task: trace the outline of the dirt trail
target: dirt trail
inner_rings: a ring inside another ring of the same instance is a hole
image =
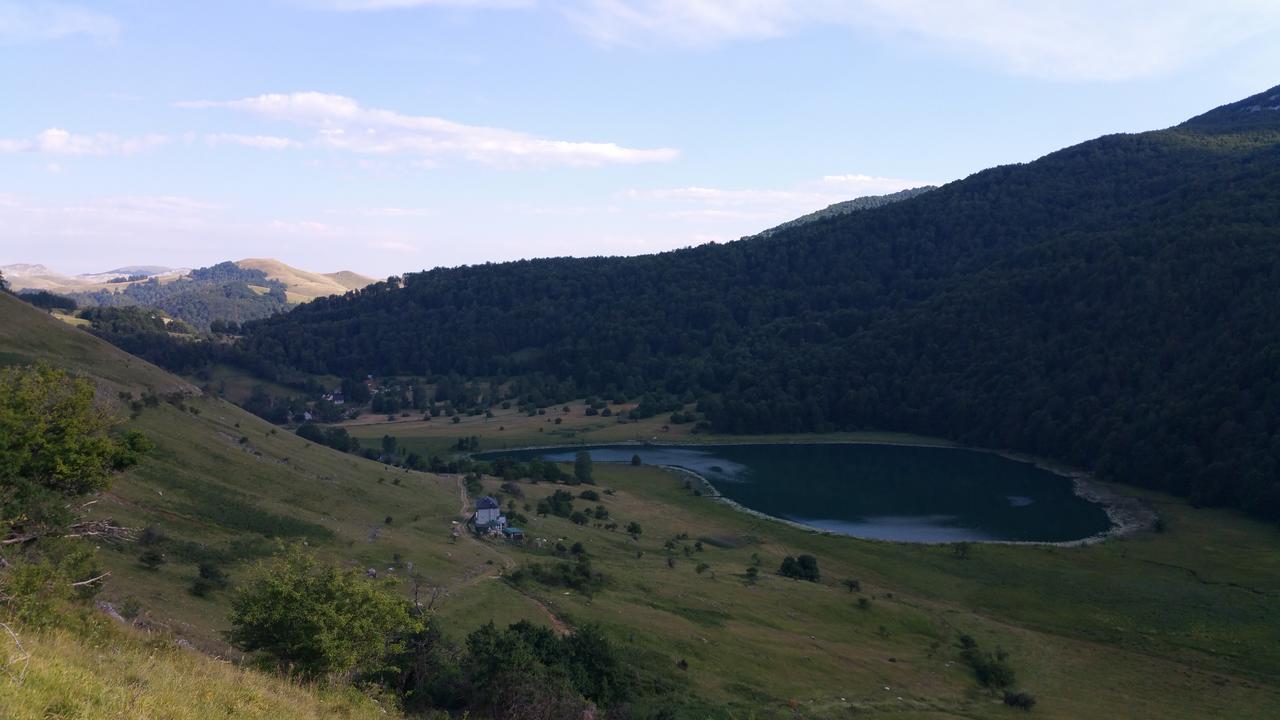
[[[464,528],[461,537],[464,541],[474,543],[500,559],[503,569],[495,575],[485,571],[493,566],[487,564],[476,567],[474,573],[446,589],[451,593],[456,592],[485,580],[496,580],[501,578],[503,573],[514,569],[517,564],[515,560],[493,545],[482,541]],[[522,595],[538,607],[546,617],[552,628],[558,635],[565,636],[572,633],[572,629],[551,610],[546,603],[525,590],[516,588]],[[457,476],[460,503],[459,514],[464,518],[468,515],[470,502],[463,476]]]

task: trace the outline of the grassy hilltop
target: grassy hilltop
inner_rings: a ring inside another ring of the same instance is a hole
[[[199,562],[217,564],[235,583],[280,540],[301,540],[333,563],[403,576],[409,562],[444,594],[438,607],[448,632],[456,637],[485,622],[524,619],[561,628],[599,621],[643,676],[663,685],[666,701],[684,703],[691,717],[1005,717],[1020,716],[979,686],[957,644],[967,634],[985,651],[1006,650],[1020,689],[1037,696],[1034,717],[1280,717],[1280,531],[1228,511],[1196,510],[1168,496],[1150,494],[1168,529],[1084,548],[976,546],[962,560],[947,547],[872,542],[813,534],[738,512],[684,488],[684,478],[657,468],[595,465],[600,501],[573,500],[577,510],[603,506],[620,529],[608,530],[522,510],[558,489],[578,493],[587,488],[520,483],[521,499],[502,492],[499,479],[484,479],[482,491],[516,503],[534,537],[584,546],[607,584],[592,595],[530,581],[518,587],[503,580],[522,566],[559,561],[547,551],[448,536],[464,505],[460,478],[402,471],[310,444],[8,296],[0,296],[0,363],[48,362],[95,378],[102,401],[114,405],[158,446],[93,506],[93,515],[159,531],[165,538],[152,546],[102,546],[101,559],[112,572],[102,598],[117,607],[139,605],[139,618],[166,631],[148,643],[176,636],[208,652],[234,657],[221,638],[230,590],[197,597],[190,592]],[[105,654],[90,640],[51,634],[33,638],[27,685],[0,685],[0,701],[31,708],[63,692],[85,717],[111,716],[116,706],[91,704],[131,686],[138,703],[169,704],[150,717],[194,717],[232,683],[259,699],[240,706],[246,716],[291,717],[273,709],[289,705],[296,717],[359,716],[368,706],[262,678],[182,650],[163,663],[142,659],[145,646],[130,641]],[[359,437],[393,434],[402,442],[445,448],[459,436],[480,435],[482,448],[567,442],[679,437],[684,430],[575,417],[552,430],[505,413],[458,423],[369,423],[349,427]],[[823,576],[816,584],[776,576],[783,556],[814,554]],[[140,553],[154,546],[167,560],[153,571],[139,564]],[[632,521],[644,528],[637,540],[622,531]],[[756,583],[745,577],[759,557]],[[858,579],[858,593],[842,583]]]

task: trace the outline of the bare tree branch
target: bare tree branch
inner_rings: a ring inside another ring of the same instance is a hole
[[[88,585],[101,580],[112,574],[108,571],[96,577],[77,582],[71,583],[71,587],[80,587]]]
[[[7,659],[4,669],[5,674],[8,675],[15,680],[17,684],[23,684],[30,661],[30,653],[25,650],[17,633],[8,625],[4,623],[0,623],[0,628],[3,628],[9,635],[18,651],[19,655],[11,659]],[[9,667],[18,663],[22,663],[21,669],[15,674]]]

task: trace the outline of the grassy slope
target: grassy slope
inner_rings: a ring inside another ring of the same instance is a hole
[[[217,652],[226,593],[199,600],[186,592],[200,552],[247,558],[268,548],[263,532],[302,538],[337,562],[386,569],[396,552],[449,591],[441,611],[455,635],[489,619],[547,621],[546,607],[574,622],[599,619],[627,649],[666,669],[683,657],[690,665],[683,677],[709,699],[736,708],[739,716],[789,716],[792,700],[810,717],[844,717],[860,709],[878,717],[1016,717],[977,688],[953,646],[960,632],[1009,650],[1022,687],[1040,697],[1036,716],[1280,717],[1280,537],[1276,531],[1225,512],[1198,511],[1157,496],[1172,530],[1081,549],[982,546],[960,561],[945,548],[879,543],[816,535],[748,516],[684,490],[682,480],[660,469],[596,466],[601,483],[618,491],[603,502],[617,522],[639,521],[645,529],[639,543],[616,531],[575,526],[560,518],[531,519],[528,530],[537,537],[583,541],[614,584],[594,598],[533,587],[541,605],[494,578],[520,561],[543,560],[538,551],[467,539],[451,544],[446,530],[460,508],[456,479],[394,470],[300,442],[218,399],[185,399],[200,415],[163,402],[132,421],[160,445],[152,458],[120,480],[99,511],[133,525],[154,524],[176,539],[203,544],[205,549],[168,543],[170,562],[154,573],[136,565],[137,547],[103,551],[113,572],[107,598],[135,597],[143,602],[149,619]],[[107,399],[121,387],[169,392],[185,383],[11,299],[0,297],[0,363],[44,359],[100,376]],[[491,421],[358,423],[351,430],[368,438],[389,432],[418,447],[444,448],[460,435],[480,434],[485,448],[561,442],[688,438],[688,425],[661,431],[661,420],[623,426],[608,418],[585,418],[577,406],[561,426],[504,412]],[[809,551],[820,559],[825,581],[817,585],[783,580],[771,574],[783,555]],[[723,541],[668,568],[663,542],[681,532]],[[872,609],[859,611],[852,595],[837,583],[858,577]],[[747,587],[740,577],[755,552],[763,558],[760,583]],[[554,488],[524,485],[528,503]],[[233,579],[244,572],[245,559],[228,562]],[[903,436],[867,436],[868,440],[912,440]]]
[[[389,715],[373,702],[352,691],[336,691],[302,685],[252,671],[131,632],[119,631],[91,640],[64,632],[24,633],[20,641],[29,663],[7,634],[0,632],[0,658],[14,661],[6,667],[23,679],[0,678],[0,716],[8,720],[47,720],[51,718],[127,718],[131,720],[200,720],[213,717],[260,718],[264,720],[310,720],[320,718],[385,718]]]
[[[236,265],[243,269],[254,269],[263,271],[269,279],[281,281],[286,284],[289,303],[299,303],[334,294],[340,295],[350,290],[360,288],[372,283],[373,280],[349,271],[322,274],[298,269],[277,260],[261,258],[249,258],[237,261]]]
[[[456,479],[401,471],[304,442],[287,431],[281,431],[225,401],[198,395],[196,387],[7,296],[0,295],[0,363],[48,362],[97,379],[104,402],[119,406],[118,392],[187,392],[182,409],[165,401],[128,421],[157,443],[157,448],[141,465],[120,478],[92,512],[137,527],[154,526],[172,539],[161,546],[169,561],[155,572],[137,564],[138,546],[103,546],[101,556],[113,575],[103,595],[112,602],[130,598],[142,601],[147,619],[209,650],[224,651],[219,631],[225,628],[226,594],[201,599],[187,593],[200,559],[217,561],[234,579],[274,546],[275,539],[302,540],[340,564],[405,574],[408,561],[433,584],[452,586],[488,571],[492,553],[475,545],[444,546],[460,508]],[[512,591],[508,617],[537,617],[537,607]]]
[[[953,647],[959,633],[973,634],[984,647],[1009,649],[1023,687],[1040,697],[1036,716],[1280,717],[1280,531],[1229,512],[1190,509],[1183,501],[1149,493],[1171,529],[1084,548],[980,546],[960,561],[945,547],[870,542],[813,534],[749,516],[684,490],[682,481],[659,469],[596,465],[600,482],[619,491],[603,501],[615,520],[641,522],[646,531],[638,544],[618,532],[578,527],[558,518],[531,519],[529,530],[540,537],[582,540],[617,583],[594,600],[543,590],[543,599],[574,619],[596,619],[619,627],[641,647],[690,661],[689,675],[708,696],[754,709],[779,708],[792,699],[825,715],[841,716],[849,708],[874,709],[895,717],[915,712],[972,717],[1000,716],[1008,711],[975,690]],[[624,425],[608,418],[585,417],[576,403],[559,425],[501,410],[494,419],[466,418],[460,423],[369,418],[348,427],[365,439],[391,433],[412,447],[439,451],[463,435],[480,435],[482,449],[527,445],[630,441],[744,441],[742,437],[692,436],[687,425],[662,430],[662,418]],[[808,551],[819,558],[826,579],[818,586],[783,580],[771,574],[784,555]],[[738,549],[711,546],[689,558],[677,551],[677,568],[667,569],[663,541],[681,532],[734,539]],[[895,442],[933,442],[906,435],[868,433],[786,438]],[[839,580],[859,578],[873,609],[861,612]],[[741,580],[753,552],[764,557],[761,582],[750,588]],[[524,486],[530,503],[553,488]],[[710,563],[715,574],[694,572],[699,562]]]

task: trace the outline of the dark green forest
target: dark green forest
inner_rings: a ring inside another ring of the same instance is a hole
[[[1110,479],[1179,493],[1201,504],[1235,507],[1280,520],[1280,111],[1269,109],[1278,88],[1162,131],[1101,137],[1024,164],[996,167],[898,203],[783,229],[770,236],[634,258],[543,259],[414,273],[248,324],[233,359],[267,378],[300,372],[362,377],[366,374],[513,380],[528,394],[547,387],[606,397],[664,396],[694,400],[712,429],[734,433],[880,429],[941,436],[977,446],[1014,449],[1075,463]]]
[[[289,308],[284,284],[267,278],[262,270],[243,269],[231,262],[224,262],[210,267],[193,270],[189,275],[173,281],[163,283],[156,279],[130,285],[117,293],[105,289],[91,293],[80,293],[72,296],[79,304],[103,307],[141,306],[160,310],[201,330],[208,330],[214,320],[239,322],[267,317]],[[266,289],[263,293],[251,286]]]

